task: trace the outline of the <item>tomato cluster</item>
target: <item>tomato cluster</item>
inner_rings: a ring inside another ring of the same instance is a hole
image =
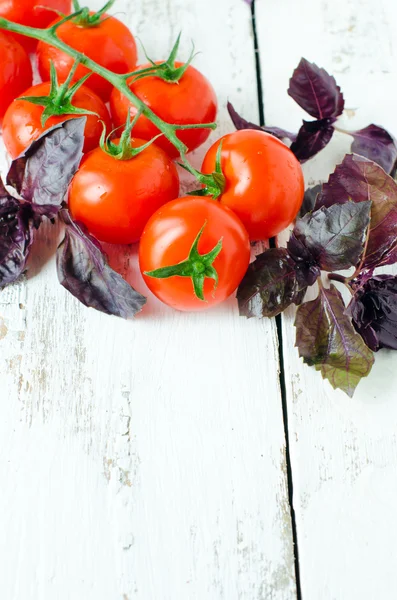
[[[31,87],[32,75],[30,62],[24,49],[15,38],[0,34],[0,53],[2,65],[0,80],[0,110],[5,146],[14,159],[47,129],[63,120],[86,113],[84,157],[69,190],[69,209],[73,218],[86,226],[89,232],[101,241],[116,244],[130,244],[140,241],[139,254],[140,268],[148,288],[162,301],[179,310],[201,310],[222,302],[236,290],[248,267],[250,258],[250,241],[263,240],[276,235],[293,221],[302,202],[304,185],[300,164],[286,145],[264,131],[244,130],[231,133],[216,141],[205,155],[200,173],[188,165],[184,152],[181,160],[198,179],[200,188],[196,194],[179,198],[179,176],[173,159],[179,158],[182,143],[188,152],[196,149],[206,141],[217,115],[217,98],[209,81],[189,63],[176,62],[179,39],[168,59],[137,66],[137,50],[133,34],[116,17],[83,9],[59,25],[57,35],[64,42],[99,65],[95,73],[59,49],[41,41],[36,48],[39,71],[44,82]],[[52,26],[62,20],[61,13],[54,18],[54,11],[69,14],[71,0],[0,0],[0,15],[21,23],[42,27]],[[179,149],[158,129],[162,124],[147,112],[143,115],[131,100],[135,97],[164,122],[172,125],[181,145]],[[126,76],[124,85],[115,87],[101,76],[101,68]],[[132,94],[127,99],[128,87]]]

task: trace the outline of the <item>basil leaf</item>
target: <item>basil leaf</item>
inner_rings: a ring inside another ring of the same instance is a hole
[[[81,225],[73,222],[67,210],[62,210],[60,214],[62,219],[66,225],[65,236],[57,251],[57,270],[60,283],[74,296],[85,305],[105,313],[125,318],[131,318],[142,309],[146,302],[146,298],[136,291],[116,272],[109,266],[105,255],[99,242],[85,231]]]
[[[288,139],[292,141],[296,139],[297,135],[285,130],[277,127],[261,126],[255,124],[246,120],[237,113],[232,104],[228,101],[227,107],[228,111],[233,123],[237,130],[246,129],[252,129],[257,130],[264,131],[276,137],[281,140]]]
[[[395,167],[397,159],[397,147],[394,139],[385,129],[374,124],[370,125],[360,130],[350,132],[354,139],[351,148],[352,152],[363,156],[377,163],[389,174],[392,172]]]
[[[299,217],[302,217],[309,212],[313,211],[316,201],[318,195],[322,187],[320,183],[311,188],[306,189],[300,211],[299,212]]]
[[[365,282],[352,282],[360,284],[359,285],[348,308],[348,313],[352,318],[354,327],[362,337],[367,346],[373,351],[377,351],[381,348],[385,348],[397,350],[397,276],[387,275],[379,275],[377,276],[368,278]]]
[[[321,208],[314,212],[306,214],[302,219],[298,219],[293,232],[295,237],[308,249],[320,268],[326,271],[341,270],[357,265],[363,252],[370,219],[371,201],[365,201],[358,204],[351,202]]]
[[[33,142],[23,154],[12,162],[7,178],[7,183],[15,188],[18,193],[23,199],[31,204],[33,212],[38,219],[45,216],[51,219],[55,217],[61,206],[72,178],[77,170],[81,160],[84,140],[85,117],[65,121],[44,132],[42,136]]]
[[[326,184],[324,184],[316,202],[316,208],[323,206],[329,207],[335,204],[342,204],[351,201],[358,203],[372,200],[370,229],[365,259],[363,265],[364,269],[373,269],[380,265],[391,264],[395,262],[397,249],[397,184],[379,165],[363,157],[356,155],[346,155],[342,163],[338,165]]]
[[[323,377],[329,380],[333,388],[339,388],[352,397],[357,386],[361,379],[370,373],[374,360],[373,353],[365,344],[360,335],[355,331],[350,319],[345,313],[345,306],[341,294],[333,285],[330,289],[326,289],[321,286],[317,298],[300,306],[297,311],[295,323],[296,329],[296,343],[300,355],[306,364],[313,366],[321,373]]]
[[[237,297],[240,315],[248,317],[272,317],[278,315],[293,303],[298,304],[302,302],[306,289],[301,289],[297,279],[295,262],[289,257],[286,248],[269,249],[258,256],[250,265],[238,289]]]
[[[333,76],[329,75],[323,68],[319,68],[316,64],[311,63],[303,57],[295,70],[290,81],[288,93],[306,112],[317,119],[331,118],[335,118],[342,114],[344,107],[344,100],[343,95]]]
[[[298,160],[303,163],[314,156],[328,144],[332,137],[334,132],[334,128],[331,121],[327,118],[322,120],[312,121],[304,121],[298,133],[296,140],[292,143],[290,148]]]
[[[30,208],[11,196],[7,193],[2,182],[0,182],[0,289],[11,283],[15,282],[25,270],[26,264],[33,241],[33,227]]]

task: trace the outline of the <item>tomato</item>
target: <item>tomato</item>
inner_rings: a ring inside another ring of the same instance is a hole
[[[12,38],[0,32],[0,62],[1,66],[0,71],[0,121],[2,120],[7,109],[10,103],[28,87],[32,84],[32,70],[30,61],[26,52],[19,43]]]
[[[227,206],[237,214],[247,228],[251,240],[262,240],[275,236],[288,226],[295,218],[302,203],[304,192],[304,180],[300,164],[288,147],[275,137],[265,132],[254,130],[240,130],[222,137],[221,165],[226,181],[225,189],[218,199],[223,205]],[[203,173],[209,174],[215,170],[217,151],[221,140],[218,140],[207,152],[202,167]]]
[[[83,223],[93,235],[103,242],[129,244],[138,241],[149,217],[163,204],[178,196],[179,190],[179,177],[175,166],[169,157],[159,148],[152,144],[135,157],[127,160],[118,160],[98,148],[84,157],[79,170],[72,181],[69,198],[69,208],[74,219]],[[133,139],[132,144],[135,148],[146,144],[144,140]]]
[[[102,66],[116,73],[126,73],[135,70],[137,55],[137,51],[134,37],[125,25],[115,17],[104,14],[98,25],[82,26],[72,20],[64,23],[57,30],[57,34],[60,39],[73,48],[84,54]],[[39,72],[43,80],[50,80],[50,61],[53,61],[60,81],[65,81],[73,64],[73,58],[59,50],[40,41],[37,48]],[[92,74],[86,84],[105,101],[108,100],[113,86],[97,74]],[[79,64],[73,80],[77,81],[91,71]],[[96,13],[90,13],[91,17]]]
[[[190,196],[175,200],[161,207],[151,218],[144,229],[139,248],[140,269],[149,288],[160,300],[178,310],[189,311],[204,310],[220,303],[233,293],[241,281],[248,267],[250,258],[250,247],[248,234],[240,220],[234,213],[209,197]],[[171,272],[163,268],[175,266],[176,272],[186,274],[166,276]],[[185,261],[191,256],[189,266]],[[197,250],[193,246],[198,239]],[[200,287],[204,300],[200,299]],[[218,280],[217,286],[215,280],[216,276]],[[212,256],[207,255],[213,251]]]
[[[209,123],[215,121],[217,113],[217,101],[215,93],[209,81],[195,68],[190,65],[178,82],[168,82],[156,76],[150,76],[140,79],[134,83],[129,80],[129,88],[164,121],[174,124],[194,124]],[[110,98],[111,114],[116,127],[125,124],[129,108],[132,117],[136,114],[137,110],[119,90],[114,89]],[[205,142],[210,133],[210,129],[192,129],[179,131],[177,135],[191,152]],[[141,115],[134,128],[134,135],[146,140],[150,140],[160,132],[157,128],[146,116]],[[155,142],[175,159],[179,154],[175,147],[163,136]],[[139,67],[139,71],[151,66],[147,64]],[[179,68],[183,63],[176,62],[174,67]]]
[[[21,24],[39,28],[46,28],[57,15],[57,13],[70,14],[71,10],[71,0],[0,0],[0,16],[7,19]],[[26,49],[30,51],[34,49],[37,44],[37,40],[20,35],[12,34]]]
[[[41,124],[41,118],[44,108],[21,99],[16,99],[9,107],[5,115],[3,123],[3,135],[5,146],[13,159],[20,154],[36,139],[46,130],[58,123],[74,117],[75,115],[63,115],[50,117],[46,122],[44,128]],[[72,97],[72,104],[77,107],[86,109],[94,112],[100,116],[88,115],[85,131],[84,153],[92,150],[98,146],[103,129],[101,119],[109,131],[111,126],[110,116],[104,103],[93,91],[82,85]],[[23,96],[48,96],[50,89],[50,82],[36,85],[24,92]]]

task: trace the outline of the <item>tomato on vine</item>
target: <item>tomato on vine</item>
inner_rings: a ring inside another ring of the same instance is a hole
[[[83,157],[82,163],[71,184],[69,198],[69,209],[74,219],[84,224],[92,235],[104,242],[122,244],[130,244],[138,241],[149,218],[159,207],[178,196],[179,190],[179,178],[175,165],[164,151],[150,142],[131,137],[132,123],[128,123],[126,128],[119,140],[107,141],[102,137],[101,146]]]
[[[202,169],[203,174],[210,174],[217,170],[217,156],[221,142],[220,167],[223,177],[223,183],[216,195],[218,200],[237,214],[247,228],[251,240],[263,240],[275,236],[288,226],[295,218],[302,203],[304,192],[304,179],[300,164],[288,147],[275,137],[265,132],[254,130],[240,130],[225,136],[213,144],[204,158]]]
[[[14,22],[33,27],[40,28],[46,28],[57,15],[66,14],[70,14],[71,4],[71,0],[0,0],[0,16]],[[16,38],[29,52],[35,48],[37,41],[31,38],[17,34],[13,34]]]
[[[85,77],[69,88],[69,81],[73,78],[74,68],[70,74],[68,80],[59,87],[55,71],[52,68],[52,81],[36,85],[25,91],[24,96],[13,101],[6,112],[3,122],[3,137],[5,145],[12,158],[16,158],[36,139],[45,131],[56,124],[79,115],[86,115],[87,119],[84,134],[85,139],[83,151],[87,152],[97,147],[100,141],[103,129],[110,130],[111,124],[109,113],[103,101],[90,89],[84,85]]]
[[[23,47],[14,39],[6,34],[0,32],[0,62],[1,66],[0,73],[0,122],[1,122],[8,107],[13,100],[28,87],[32,84],[32,70],[29,58]]]
[[[238,217],[231,211],[212,199],[198,196],[188,196],[170,202],[159,209],[147,223],[140,241],[139,254],[140,269],[149,288],[161,301],[179,310],[186,311],[204,310],[220,303],[233,293],[241,281],[248,267],[250,258],[250,247],[248,234]]]
[[[155,114],[168,123],[180,125],[195,124],[201,125],[215,121],[217,114],[217,100],[214,89],[208,80],[195,68],[190,63],[193,58],[193,53],[186,63],[174,62],[179,48],[180,35],[177,40],[167,61],[150,62],[139,67],[128,81],[131,91],[147,105]],[[137,109],[118,89],[114,88],[110,98],[111,113],[115,126],[121,126],[125,121],[129,110],[132,117],[136,115]],[[205,142],[210,133],[210,128],[192,128],[178,131],[177,136],[187,147],[191,152]],[[151,139],[159,133],[158,128],[146,116],[141,115],[134,128],[134,135],[147,140]],[[176,158],[179,154],[178,150],[163,136],[155,142],[168,153],[171,157]]]
[[[68,45],[113,72],[121,74],[132,72],[136,68],[137,54],[136,42],[133,35],[121,21],[104,12],[113,6],[114,0],[110,0],[101,10],[95,13],[85,9],[81,9],[78,0],[73,0],[74,7],[78,13],[74,18],[63,23],[57,28],[57,36]],[[65,81],[73,65],[74,59],[60,50],[41,41],[38,45],[37,51],[39,71],[43,80],[49,80],[51,62],[53,62],[60,81]],[[109,99],[112,88],[111,84],[98,74],[93,73],[87,81],[87,85],[105,101]],[[92,72],[82,65],[78,65],[73,81],[77,81],[85,75]],[[56,19],[51,25],[58,23],[62,19]]]

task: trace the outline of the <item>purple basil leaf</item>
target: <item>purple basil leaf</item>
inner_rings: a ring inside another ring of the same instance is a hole
[[[66,225],[65,236],[57,251],[57,270],[60,283],[74,296],[85,305],[105,313],[125,318],[130,318],[140,311],[146,302],[146,298],[136,291],[116,272],[110,267],[98,241],[83,230],[82,226],[73,222],[67,210],[62,210],[61,216]]]
[[[292,234],[308,249],[319,267],[325,271],[342,270],[357,265],[363,252],[370,218],[371,201],[358,203],[350,202],[343,204],[320,208],[314,212],[306,214],[303,218],[297,220]]]
[[[305,192],[304,197],[299,214],[300,218],[309,212],[313,211],[316,201],[317,196],[321,190],[322,187],[320,183],[311,188],[308,188]]]
[[[34,141],[24,153],[12,162],[7,178],[7,183],[13,186],[24,200],[30,203],[35,214],[38,218],[45,216],[51,219],[55,217],[61,206],[72,178],[77,170],[81,160],[84,140],[84,130],[86,117],[66,120],[46,131],[41,137]]]
[[[374,124],[370,125],[360,130],[350,132],[354,139],[351,148],[352,152],[363,156],[373,161],[381,166],[389,175],[393,170],[397,160],[397,147],[394,139],[386,130]]]
[[[0,188],[0,289],[7,285],[16,281],[25,270],[27,260],[33,240],[33,227],[30,206],[22,203],[8,194],[1,181]]]
[[[397,247],[397,184],[379,165],[359,155],[346,155],[342,163],[336,167],[335,171],[329,178],[328,182],[324,184],[316,202],[316,208],[323,206],[328,206],[345,203],[349,201],[358,202],[372,200],[370,230],[363,268],[370,269],[382,265],[395,263]]]
[[[321,119],[323,120],[311,121],[304,121],[299,131],[295,141],[291,145],[290,149],[295,155],[298,160],[303,163],[314,156],[328,144],[332,137],[334,132],[334,128],[332,124],[332,119]]]
[[[281,140],[286,139],[293,141],[296,139],[296,135],[290,132],[280,128],[276,127],[260,126],[246,120],[237,113],[232,104],[228,102],[227,106],[229,114],[231,118],[233,123],[237,130],[246,129],[251,129],[263,131],[267,132]]]
[[[250,265],[238,289],[237,296],[240,315],[248,317],[274,317],[283,311],[292,303],[298,304],[302,302],[306,289],[300,289],[297,281],[294,261],[290,259],[285,248],[269,249],[258,256]]]
[[[296,330],[296,345],[299,350],[299,354],[306,364],[313,366],[328,380],[334,388],[339,388],[352,397],[361,378],[367,376],[371,370],[374,360],[373,354],[365,344],[361,336],[356,333],[350,319],[345,313],[345,306],[341,294],[332,284],[330,289],[325,289],[321,285],[317,299],[303,304],[298,308],[295,322]]]
[[[344,107],[344,99],[340,89],[333,76],[329,75],[325,70],[310,62],[302,58],[290,81],[288,93],[306,112],[317,119],[331,118],[335,118],[342,114]]]
[[[389,275],[380,275],[368,279],[357,290],[347,310],[348,314],[352,317],[354,327],[362,337],[367,346],[375,352],[381,348],[387,348],[397,350],[397,277]]]
[[[298,283],[299,289],[303,289],[314,284],[321,274],[321,271],[316,260],[308,248],[304,244],[303,242],[296,237],[294,233],[292,233],[287,244],[287,250],[290,257],[295,263],[296,278]]]

